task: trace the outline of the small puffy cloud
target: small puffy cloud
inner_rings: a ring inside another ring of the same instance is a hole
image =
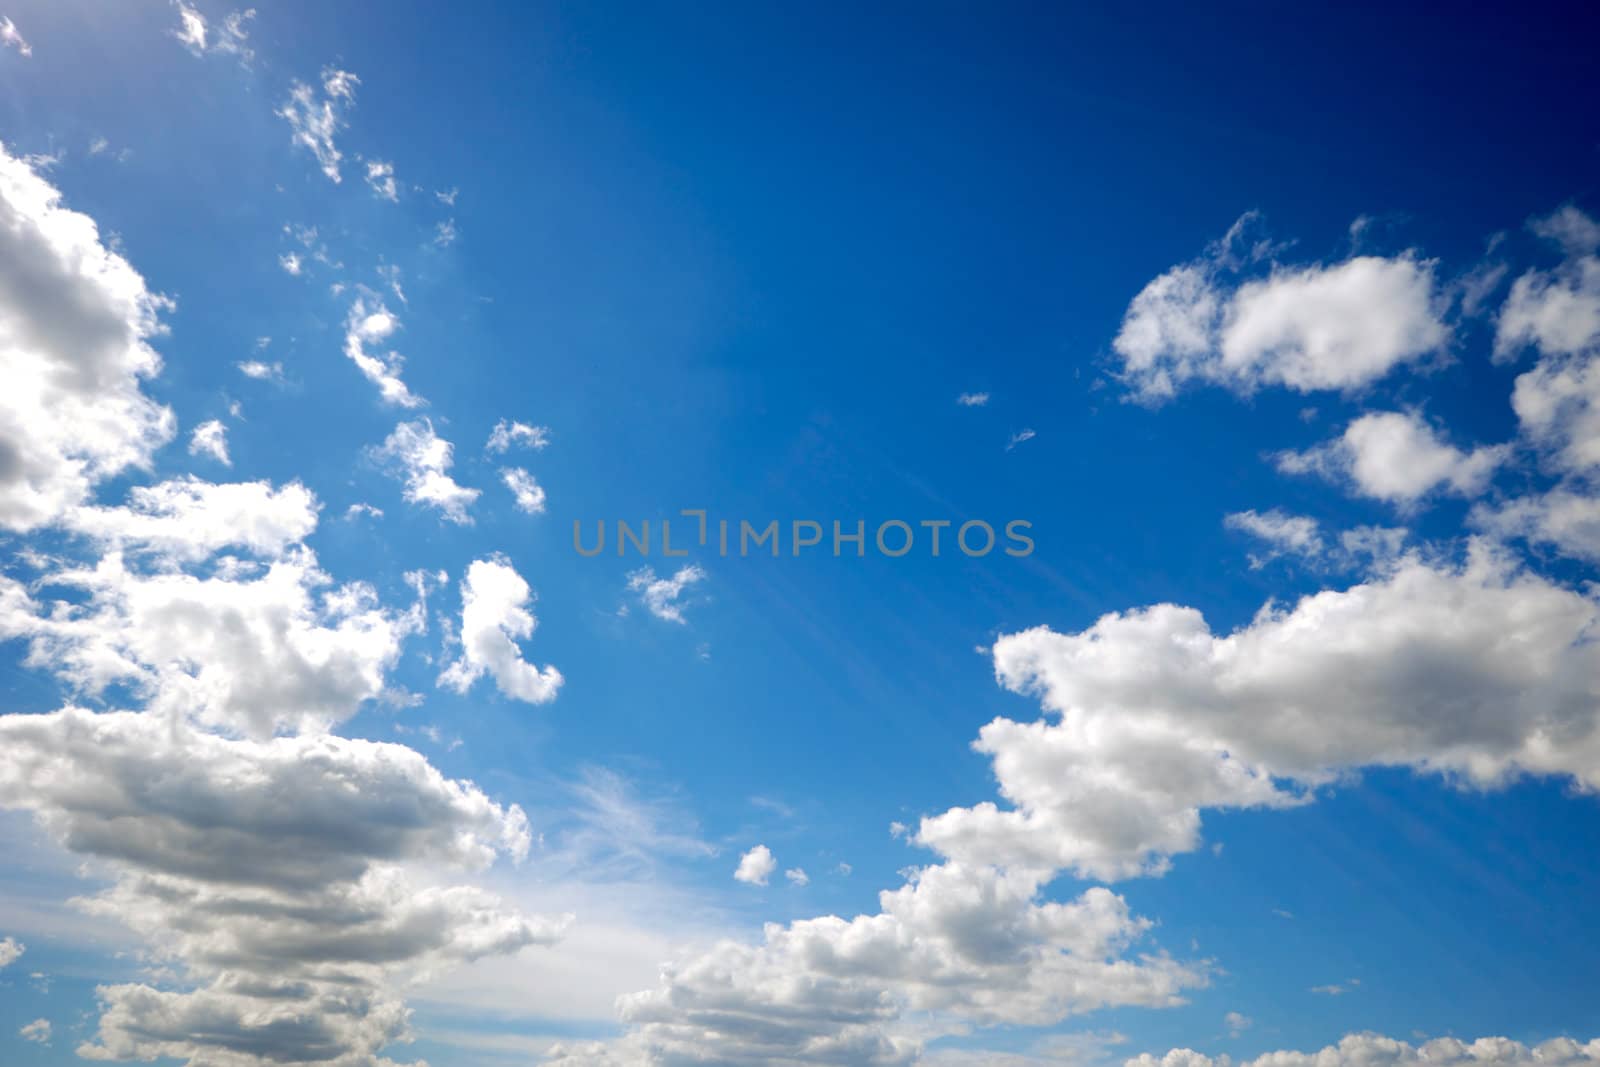
[[[804,887],[808,885],[810,880],[804,869],[800,868],[792,868],[784,871],[784,877],[792,884],[797,887]]]
[[[0,16],[0,46],[15,48],[21,56],[31,57],[32,53],[31,45],[27,42],[9,17]]]
[[[282,362],[269,362],[258,360],[247,360],[235,363],[237,369],[247,377],[256,380],[277,383],[281,383],[285,380]]]
[[[227,446],[225,425],[219,419],[210,419],[196,426],[191,435],[187,451],[192,455],[206,455],[227,467],[232,465]]]
[[[546,493],[529,472],[520,468],[502,468],[501,473],[503,482],[513,494],[516,509],[528,514],[541,514],[545,511],[546,501]]]
[[[969,392],[960,394],[956,401],[957,405],[970,407],[987,405],[991,395],[987,392]]]
[[[354,102],[354,92],[359,80],[354,74],[330,67],[322,70],[321,95],[312,86],[297,80],[292,83],[289,99],[278,109],[277,114],[291,125],[293,143],[311,152],[326,176],[336,184],[342,180],[340,165],[343,158],[335,143],[334,137],[345,125],[344,113]]]
[[[545,704],[555,699],[564,679],[554,666],[540,668],[526,661],[517,642],[531,637],[538,622],[529,607],[534,598],[530,586],[504,558],[477,559],[470,565],[462,582],[462,611],[459,635],[460,655],[439,677],[438,684],[463,694],[486,672],[505,696],[534,704]]]
[[[1217,384],[1246,395],[1264,386],[1282,386],[1302,393],[1323,390],[1348,391],[1382,378],[1396,367],[1442,351],[1452,335],[1442,318],[1446,302],[1436,287],[1433,264],[1406,253],[1395,257],[1357,256],[1337,263],[1292,267],[1274,265],[1265,277],[1247,277],[1244,272],[1273,255],[1272,246],[1245,239],[1255,220],[1247,215],[1197,260],[1173,268],[1149,283],[1130,303],[1112,347],[1123,364],[1121,377],[1139,401],[1159,404],[1189,384]]]
[[[485,447],[487,452],[501,455],[514,447],[542,450],[548,446],[551,433],[547,427],[533,425],[513,420],[500,419],[492,430]]]
[[[50,522],[85,500],[93,486],[131,467],[148,467],[153,452],[172,438],[176,427],[171,411],[143,394],[141,383],[159,372],[162,361],[149,342],[165,331],[157,316],[173,304],[148,289],[142,276],[120,255],[103,244],[93,219],[62,206],[61,195],[28,160],[17,158],[0,145],[0,324],[0,377],[7,385],[0,393],[0,527],[23,532]]]
[[[1224,1025],[1228,1030],[1231,1037],[1239,1037],[1243,1032],[1251,1027],[1254,1021],[1250,1018],[1236,1011],[1229,1011],[1224,1018]]]
[[[1358,494],[1400,505],[1411,505],[1435,490],[1468,497],[1480,494],[1510,454],[1509,445],[1481,446],[1467,453],[1446,442],[1419,413],[1373,412],[1353,420],[1339,439],[1306,451],[1278,453],[1275,461],[1280,472],[1299,474],[1313,473],[1348,484]]]
[[[284,271],[292,276],[300,276],[304,270],[302,258],[295,252],[279,254],[278,260],[281,267]]]
[[[435,509],[447,520],[460,525],[470,525],[473,521],[467,510],[481,494],[481,490],[460,486],[449,474],[453,461],[453,444],[437,436],[430,420],[423,418],[399,424],[374,453],[375,458],[390,464],[404,484],[403,497],[408,502]]]
[[[706,579],[707,572],[698,565],[690,564],[681,568],[669,578],[658,578],[652,568],[646,567],[631,572],[628,576],[628,589],[638,595],[640,601],[655,618],[682,624],[686,622],[680,599],[687,588]]]
[[[379,160],[368,160],[366,166],[365,176],[367,184],[379,198],[393,202],[398,202],[398,189],[392,163]]]
[[[52,1034],[52,1025],[48,1019],[39,1018],[20,1027],[19,1034],[26,1041],[41,1044],[49,1044]]]
[[[1498,316],[1494,355],[1500,360],[1512,359],[1519,350],[1531,345],[1547,355],[1562,356],[1579,353],[1600,342],[1600,257],[1600,225],[1570,205],[1550,217],[1533,222],[1533,231],[1563,248],[1567,259],[1554,270],[1531,270],[1517,278]]]
[[[1551,547],[1564,556],[1600,564],[1600,496],[1569,486],[1558,486],[1544,493],[1512,499],[1495,505],[1478,504],[1469,518],[1474,526],[1500,539],[1521,539],[1531,544]]]
[[[777,862],[771,851],[764,845],[758,844],[742,855],[733,876],[735,880],[747,884],[765,886],[777,867]]]
[[[1251,567],[1259,568],[1277,556],[1288,554],[1311,558],[1319,557],[1325,549],[1318,522],[1310,517],[1289,515],[1277,508],[1262,513],[1252,509],[1227,515],[1224,521],[1227,528],[1248,534],[1264,542],[1268,548],[1264,554],[1251,554]]]
[[[1562,1036],[1531,1047],[1504,1037],[1485,1037],[1469,1042],[1452,1037],[1438,1038],[1415,1045],[1373,1033],[1349,1034],[1336,1044],[1314,1052],[1272,1051],[1250,1060],[1236,1061],[1226,1056],[1213,1058],[1189,1049],[1174,1049],[1160,1056],[1147,1053],[1126,1061],[1123,1067],[1487,1067],[1591,1067],[1600,1062],[1600,1038],[1583,1043]]]
[[[425,405],[426,401],[412,392],[401,378],[405,358],[394,350],[374,351],[373,346],[381,347],[399,328],[400,322],[381,301],[363,294],[353,301],[346,318],[344,352],[368,380],[378,387],[380,396],[385,403],[408,409],[414,409]]]
[[[346,520],[353,520],[364,516],[376,519],[383,517],[384,513],[382,509],[364,502],[357,502],[348,506],[344,516]]]
[[[26,946],[18,942],[11,936],[0,939],[0,970],[8,967],[22,956],[26,950]]]

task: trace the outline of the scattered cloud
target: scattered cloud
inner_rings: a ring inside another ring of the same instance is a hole
[[[219,419],[211,419],[197,425],[191,435],[188,447],[189,454],[208,456],[226,467],[232,465],[227,446],[225,425]]]
[[[784,871],[784,877],[792,884],[797,887],[804,887],[808,885],[810,881],[809,877],[803,868],[791,868]]]
[[[235,363],[238,370],[247,377],[257,380],[281,384],[285,381],[284,371],[282,363],[277,361],[269,362],[258,360],[248,360]]]
[[[969,392],[960,394],[956,401],[958,405],[971,407],[987,405],[991,395],[987,392]]]
[[[542,450],[549,445],[550,432],[547,427],[532,425],[513,420],[502,419],[497,422],[490,435],[486,444],[486,451],[495,454],[503,454],[513,447],[529,448],[535,450]]]
[[[404,483],[403,497],[408,502],[435,509],[448,521],[461,525],[469,525],[473,522],[468,510],[481,494],[481,490],[460,486],[449,474],[453,461],[453,445],[436,434],[428,418],[399,423],[374,454],[376,459],[390,464]]]
[[[1483,493],[1493,475],[1511,457],[1510,445],[1480,446],[1466,453],[1445,441],[1417,411],[1368,413],[1353,420],[1339,439],[1307,450],[1279,452],[1274,459],[1280,471],[1293,474],[1315,474],[1348,485],[1353,492],[1402,506],[1414,504],[1432,492],[1441,491],[1468,497]]]
[[[503,482],[513,494],[515,506],[518,510],[528,514],[541,514],[545,511],[546,501],[546,493],[529,472],[520,468],[502,468],[501,473]]]
[[[1253,1025],[1253,1019],[1236,1011],[1229,1011],[1224,1018],[1224,1024],[1228,1030],[1230,1037],[1236,1038]]]
[[[26,952],[26,946],[16,941],[13,937],[8,936],[0,940],[0,969],[4,969],[18,960]]]
[[[9,17],[0,16],[0,47],[13,47],[22,57],[31,57],[32,53],[31,45],[27,42]]]
[[[1033,429],[1029,428],[1025,428],[1012,434],[1006,447],[1006,451],[1010,451],[1016,448],[1020,444],[1032,439],[1037,435]]]
[[[697,564],[683,566],[669,578],[658,578],[652,568],[644,567],[629,573],[627,588],[638,595],[640,601],[654,617],[667,621],[684,624],[683,605],[680,600],[686,588],[707,579],[707,572]]]
[[[385,352],[372,351],[372,346],[383,346],[399,328],[399,321],[382,302],[367,292],[352,301],[346,320],[344,352],[366,378],[378,387],[383,402],[402,408],[413,409],[427,405],[426,401],[412,392],[401,378],[405,358],[392,349]]]
[[[1600,1039],[1583,1044],[1570,1038],[1558,1038],[1531,1047],[1504,1037],[1486,1037],[1470,1042],[1451,1037],[1433,1039],[1417,1045],[1372,1033],[1346,1035],[1339,1043],[1316,1052],[1272,1051],[1250,1060],[1236,1061],[1226,1056],[1213,1058],[1189,1049],[1174,1049],[1158,1057],[1148,1053],[1127,1061],[1124,1067],[1424,1067],[1480,1067],[1490,1063],[1503,1067],[1592,1067],[1600,1058]]]
[[[20,1027],[19,1034],[24,1040],[35,1043],[49,1045],[52,1034],[52,1024],[46,1018],[39,1018]]]
[[[322,71],[320,96],[314,87],[298,80],[292,83],[289,99],[278,109],[277,114],[291,125],[293,143],[311,152],[325,175],[337,184],[342,180],[340,165],[343,158],[335,143],[334,137],[346,124],[345,113],[354,103],[354,92],[360,80],[354,74],[329,67]]]
[[[464,693],[486,672],[506,697],[540,705],[555,700],[564,678],[552,665],[541,669],[525,661],[516,641],[529,639],[538,625],[529,607],[535,597],[528,584],[503,557],[475,560],[469,567],[462,583],[462,611],[459,635],[460,655],[439,677],[439,685]]]
[[[766,886],[771,875],[777,868],[777,863],[771,851],[764,845],[758,844],[742,855],[733,876],[735,880],[746,884]]]
[[[367,183],[377,197],[392,202],[398,202],[398,188],[392,163],[379,160],[368,160],[366,166],[365,177]]]

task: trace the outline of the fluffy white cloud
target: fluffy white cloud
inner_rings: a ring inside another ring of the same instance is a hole
[[[1495,506],[1483,505],[1476,506],[1470,518],[1474,524],[1488,533],[1504,539],[1521,538],[1532,544],[1552,546],[1563,555],[1592,562],[1600,562],[1600,496],[1566,486],[1559,486],[1541,494],[1513,499]]]
[[[1431,264],[1408,253],[1393,257],[1357,256],[1339,263],[1290,268],[1275,265],[1267,277],[1240,280],[1238,272],[1270,255],[1272,248],[1260,243],[1246,250],[1244,234],[1254,221],[1247,215],[1197,261],[1172,268],[1148,284],[1131,302],[1112,348],[1123,362],[1122,376],[1140,400],[1159,403],[1190,383],[1215,383],[1245,394],[1263,386],[1279,385],[1302,392],[1353,389],[1381,378],[1396,367],[1440,351],[1450,338]]]
[[[967,1030],[972,1024],[1044,1025],[1111,1005],[1165,1006],[1180,1003],[1184,989],[1205,983],[1204,973],[1158,954],[1124,958],[1151,924],[1131,915],[1123,898],[1097,887],[1066,903],[1040,901],[1038,875],[948,864],[915,872],[906,886],[880,894],[880,912],[847,920],[833,916],[768,927],[759,946],[726,941],[682,965],[665,968],[658,988],[622,998],[619,1011],[632,1030],[616,1042],[558,1048],[552,1060],[563,1067],[689,1063],[884,1065],[914,1062],[926,1037]]]
[[[1227,515],[1224,521],[1227,527],[1250,535],[1266,543],[1269,549],[1265,555],[1251,555],[1252,567],[1259,568],[1272,558],[1285,553],[1315,558],[1323,553],[1324,545],[1318,522],[1310,517],[1289,515],[1278,509],[1258,513],[1254,509]]]
[[[446,519],[457,524],[470,525],[473,521],[467,510],[481,494],[481,490],[461,486],[448,474],[453,462],[453,445],[436,434],[430,420],[424,418],[399,424],[375,453],[377,458],[394,464],[404,485],[403,497],[408,502],[434,508]]]
[[[365,176],[368,185],[379,198],[394,202],[398,202],[398,190],[392,163],[379,160],[368,160],[366,166]]]
[[[797,887],[804,887],[809,885],[810,879],[808,875],[803,868],[792,868],[784,871],[784,876],[789,882]]]
[[[276,488],[266,481],[215,484],[192,477],[131,488],[127,505],[114,507],[90,506],[71,511],[65,524],[75,532],[93,539],[105,548],[136,553],[152,553],[179,561],[196,562],[226,547],[240,547],[258,555],[275,557],[306,538],[316,527],[319,505],[314,495],[298,482]]]
[[[38,1018],[20,1028],[18,1032],[23,1039],[30,1042],[42,1044],[49,1044],[52,1034],[52,1025],[48,1019]]]
[[[61,194],[29,165],[0,146],[0,374],[7,386],[0,394],[0,527],[24,532],[50,522],[86,498],[93,485],[130,467],[146,466],[154,450],[169,441],[176,429],[172,413],[141,393],[141,381],[158,373],[162,362],[148,342],[163,331],[157,317],[171,302],[149,290],[140,274],[122,257],[103,245],[93,219],[61,206]]]
[[[347,316],[344,352],[368,380],[378,386],[383,402],[410,409],[425,405],[426,401],[412,393],[400,377],[405,359],[396,351],[372,352],[368,346],[384,344],[399,327],[399,321],[382,302],[363,296],[354,301]]]
[[[1485,1037],[1469,1043],[1455,1038],[1437,1038],[1417,1045],[1371,1033],[1346,1035],[1339,1043],[1316,1052],[1272,1051],[1250,1060],[1235,1061],[1226,1056],[1215,1059],[1189,1049],[1174,1049],[1161,1056],[1147,1054],[1125,1061],[1125,1067],[1402,1067],[1406,1065],[1433,1067],[1590,1067],[1600,1060],[1600,1039],[1581,1044],[1569,1038],[1557,1038],[1532,1047],[1503,1037]]]
[[[18,960],[26,952],[26,947],[9,936],[0,940],[0,969],[3,969]]]
[[[0,16],[0,46],[15,48],[23,57],[29,57],[33,54],[31,46],[24,38],[13,22],[9,17]]]
[[[336,184],[342,180],[340,165],[343,158],[334,141],[335,136],[345,125],[344,113],[354,102],[354,91],[360,80],[354,74],[330,67],[322,70],[322,91],[320,95],[312,86],[297,80],[292,83],[289,99],[276,112],[291,125],[293,143],[312,152],[325,175]]]
[[[1531,270],[1517,278],[1498,316],[1495,349],[1497,359],[1508,359],[1530,344],[1549,355],[1573,355],[1593,346],[1600,337],[1600,257],[1600,226],[1576,209],[1569,207],[1533,224],[1536,233],[1562,246],[1568,257],[1556,270]]]
[[[1278,469],[1287,473],[1316,473],[1337,481],[1348,481],[1355,493],[1406,506],[1437,490],[1466,497],[1483,492],[1492,476],[1510,455],[1510,445],[1482,446],[1466,453],[1445,441],[1417,411],[1368,413],[1353,420],[1337,440],[1300,452],[1288,451],[1276,455]]]
[[[564,679],[554,666],[540,668],[525,661],[516,641],[529,639],[537,625],[536,618],[528,608],[534,597],[529,585],[504,558],[474,560],[462,581],[461,654],[439,677],[439,684],[463,693],[487,672],[501,692],[511,698],[539,705],[554,700]]]
[[[191,434],[188,450],[191,455],[206,455],[227,467],[232,465],[228,450],[225,425],[217,418],[200,423]]]
[[[171,32],[174,37],[195,55],[204,55],[207,43],[207,26],[204,17],[193,7],[181,0],[174,0],[179,14],[179,26]]]
[[[89,912],[119,920],[147,938],[153,957],[180,965],[182,989],[136,984],[102,987],[99,1037],[78,1050],[89,1059],[178,1058],[192,1063],[252,1067],[269,1063],[375,1065],[379,1048],[407,1036],[400,987],[447,964],[558,940],[570,918],[523,918],[480,889],[417,884],[404,868],[421,864],[482,868],[498,855],[525,856],[531,835],[521,810],[495,805],[474,786],[446,779],[410,748],[323,735],[237,740],[199,732],[148,712],[95,713],[69,707],[50,714],[0,716],[0,806],[31,811],[46,830],[72,851],[104,865],[114,877],[111,887],[79,903]]]
[[[1600,788],[1600,648],[1589,638],[1600,619],[1597,592],[1577,593],[1523,570],[1481,543],[1461,567],[1403,557],[1388,572],[1346,589],[1323,591],[1286,609],[1269,603],[1248,626],[1224,636],[1213,634],[1198,611],[1170,604],[1105,616],[1080,634],[1061,634],[1042,627],[1003,637],[993,647],[997,677],[1009,689],[1038,696],[1055,720],[1024,723],[998,718],[983,728],[975,747],[992,758],[1006,810],[988,802],[923,819],[917,839],[957,861],[1040,869],[1071,868],[1084,876],[1112,879],[1165,869],[1169,856],[1198,847],[1203,808],[1280,807],[1306,802],[1312,787],[1366,766],[1406,766],[1494,787],[1524,774],[1567,776],[1584,789]]]
[[[308,549],[297,548],[264,566],[226,560],[210,578],[170,571],[145,574],[131,567],[121,552],[113,551],[92,566],[66,566],[29,585],[0,577],[0,637],[28,641],[27,665],[51,670],[81,694],[98,695],[114,684],[127,685],[147,699],[150,711],[212,724],[262,737],[284,728],[317,729],[344,719],[384,692],[384,673],[398,655],[403,638],[421,624],[414,612],[397,613],[379,606],[374,590],[361,582],[334,586]],[[139,528],[139,515],[121,529],[107,519],[108,536],[132,539]],[[157,548],[168,543],[160,515],[150,518]],[[62,589],[60,599],[45,599],[37,590]]]
[[[691,564],[682,567],[669,578],[658,578],[652,568],[643,567],[628,574],[628,589],[637,594],[641,602],[654,617],[681,624],[686,623],[680,599],[687,588],[706,579],[707,575],[703,568]]]
[[[546,493],[529,472],[520,468],[502,468],[501,473],[503,482],[513,494],[516,508],[528,514],[540,514],[544,512],[546,504]]]
[[[777,868],[777,863],[771,851],[764,845],[758,844],[742,855],[733,876],[736,881],[748,884],[766,886],[771,875]]]
[[[1232,1037],[1237,1037],[1253,1025],[1253,1019],[1237,1011],[1229,1011],[1224,1018],[1224,1024]]]
[[[237,369],[246,376],[255,380],[281,383],[284,379],[283,367],[281,362],[268,362],[260,360],[249,360],[236,363]]]
[[[514,446],[542,450],[549,445],[549,431],[547,427],[533,425],[513,420],[501,419],[495,425],[485,446],[488,452],[502,454]]]

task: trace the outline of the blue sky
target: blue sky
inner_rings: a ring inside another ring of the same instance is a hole
[[[1044,8],[529,5],[106,4],[22,1],[0,11],[0,354],[12,396],[0,402],[0,841],[0,1061],[50,1066],[89,1057],[242,1067],[260,1064],[1116,1063],[1179,1049],[1240,1062],[1279,1049],[1404,1061],[1430,1040],[1504,1037],[1548,1063],[1598,1059],[1596,800],[1600,779],[1600,265],[1590,17],[1579,6],[1457,19],[1405,12],[1143,9],[1135,16]],[[677,544],[689,510],[785,529],[782,555],[581,556],[572,529],[670,519]],[[1029,555],[874,551],[884,521],[1029,522]],[[789,549],[793,520],[867,527],[865,555]],[[1429,1059],[1486,1057],[1444,1042]]]

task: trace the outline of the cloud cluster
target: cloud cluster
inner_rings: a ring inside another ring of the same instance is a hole
[[[1247,215],[1197,260],[1172,268],[1152,281],[1131,301],[1112,347],[1122,362],[1122,377],[1138,400],[1162,403],[1190,384],[1215,384],[1246,394],[1274,384],[1301,392],[1354,389],[1380,379],[1398,366],[1421,360],[1445,347],[1452,333],[1442,317],[1445,303],[1436,283],[1433,264],[1408,253],[1392,257],[1358,256],[1336,263],[1293,267],[1274,264],[1263,278],[1244,273],[1270,259],[1275,249],[1263,242],[1246,240],[1256,220]]]
[[[435,433],[431,420],[423,418],[399,424],[374,453],[375,457],[392,465],[404,485],[403,496],[406,501],[437,510],[447,520],[462,526],[473,522],[468,510],[481,494],[482,490],[461,486],[448,473],[453,465],[453,444]]]
[[[529,609],[534,594],[527,583],[504,558],[479,559],[470,564],[462,583],[462,609],[459,639],[461,654],[441,675],[438,684],[464,693],[481,677],[487,673],[505,696],[535,704],[547,703],[555,699],[564,680],[560,672],[552,666],[541,668],[527,662],[516,642],[531,637],[538,622]]]
[[[349,107],[353,106],[355,89],[360,80],[353,73],[329,67],[322,70],[320,95],[312,86],[297,80],[292,83],[289,99],[278,109],[277,114],[290,124],[293,144],[311,151],[325,175],[336,184],[342,181],[340,167],[343,157],[335,143],[334,137],[346,124],[344,116]]]
[[[1600,1039],[1582,1043],[1564,1037],[1529,1046],[1503,1037],[1487,1037],[1468,1042],[1452,1037],[1431,1039],[1417,1045],[1372,1033],[1349,1034],[1336,1044],[1315,1052],[1275,1051],[1247,1060],[1207,1056],[1187,1048],[1174,1049],[1160,1056],[1147,1054],[1125,1061],[1125,1067],[1414,1067],[1572,1067],[1592,1067],[1600,1058]]]

